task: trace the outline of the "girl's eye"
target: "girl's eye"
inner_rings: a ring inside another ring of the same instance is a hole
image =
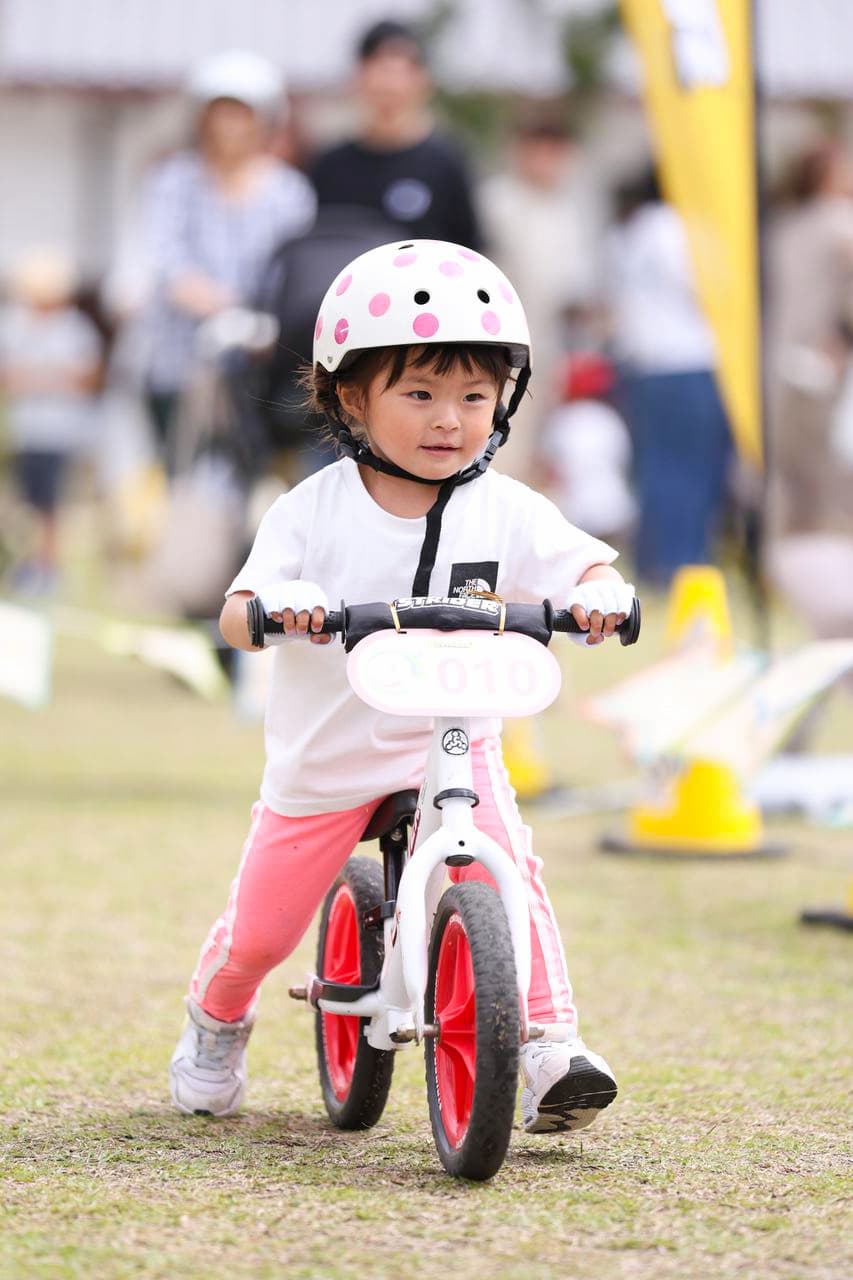
[[[465,396],[466,401],[470,402],[475,403],[483,401],[486,397],[481,393],[470,393]]]
[[[408,394],[419,400],[429,400],[431,397],[428,391],[421,389],[410,391]]]

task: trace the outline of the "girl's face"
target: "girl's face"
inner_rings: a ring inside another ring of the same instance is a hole
[[[487,373],[474,366],[467,371],[460,362],[441,375],[429,366],[418,368],[408,363],[400,380],[389,387],[385,387],[386,373],[380,372],[370,383],[363,404],[344,386],[339,390],[344,408],[363,425],[374,454],[426,479],[439,481],[448,478],[474,461],[482,453],[491,434],[494,414],[498,399],[498,388]]]

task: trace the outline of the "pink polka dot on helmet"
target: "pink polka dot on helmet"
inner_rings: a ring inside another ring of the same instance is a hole
[[[435,335],[439,328],[439,320],[433,313],[422,313],[414,319],[412,326],[413,330],[418,337],[425,338],[429,338]]]

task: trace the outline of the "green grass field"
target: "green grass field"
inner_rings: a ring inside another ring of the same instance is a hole
[[[374,1131],[349,1136],[330,1129],[319,1100],[310,1017],[286,997],[286,986],[312,963],[313,937],[267,982],[252,1048],[250,1098],[244,1116],[224,1123],[177,1116],[169,1106],[165,1069],[182,1019],[182,994],[208,924],[223,906],[261,770],[260,730],[235,724],[227,705],[205,705],[157,673],[69,640],[61,646],[55,705],[38,715],[0,704],[2,766],[0,943],[5,989],[0,1008],[0,1177],[0,1277],[233,1277],[494,1276],[837,1278],[853,1273],[849,1227],[850,936],[801,929],[795,921],[802,904],[843,900],[851,867],[852,834],[791,825],[772,829],[792,845],[787,860],[733,865],[620,860],[597,853],[596,838],[619,818],[532,819],[566,944],[585,1036],[615,1066],[622,1090],[615,1106],[581,1137],[532,1138],[516,1130],[505,1167],[491,1185],[458,1185],[443,1175],[431,1144],[420,1050],[400,1054],[388,1111]],[[608,736],[564,715],[547,729],[565,780],[600,781],[625,768]],[[655,626],[645,653],[613,650],[580,674],[590,684],[649,661]],[[850,740],[849,711],[842,706],[831,721],[829,746]]]

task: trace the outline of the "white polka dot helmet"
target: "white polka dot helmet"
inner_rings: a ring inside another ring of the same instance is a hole
[[[484,256],[465,247],[439,240],[401,240],[364,252],[341,270],[327,291],[316,319],[313,361],[329,373],[343,369],[359,352],[384,347],[449,343],[488,344],[506,348],[512,367],[530,370],[530,337],[525,313],[513,287],[500,270]]]

